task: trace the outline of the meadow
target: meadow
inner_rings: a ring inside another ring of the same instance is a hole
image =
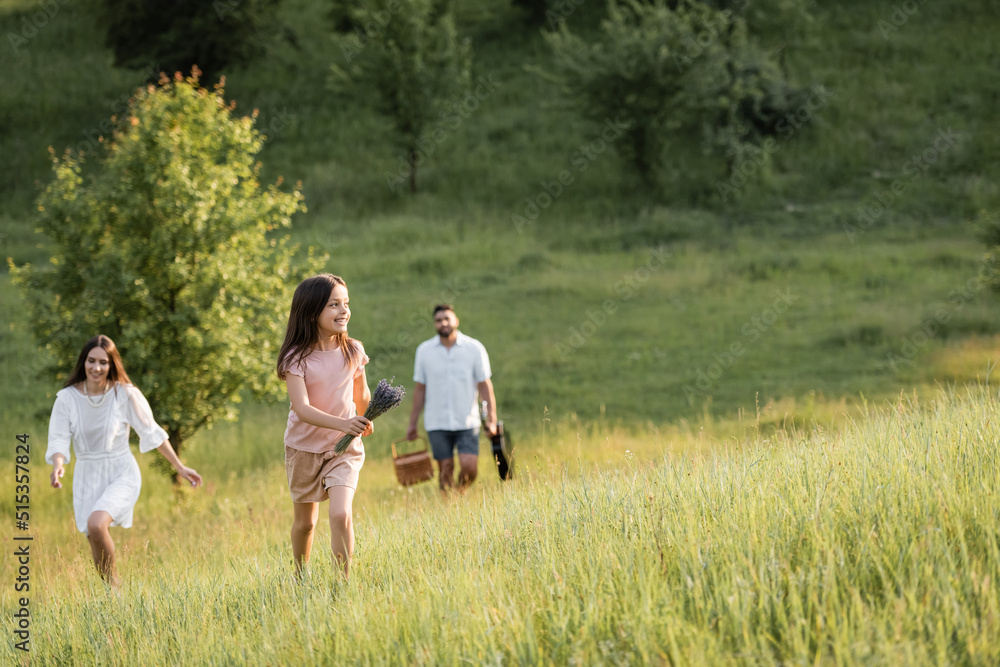
[[[566,424],[521,456],[516,481],[505,484],[487,474],[465,497],[442,498],[428,485],[400,491],[385,460],[366,464],[356,504],[357,550],[350,582],[339,581],[322,546],[329,529],[320,528],[309,579],[294,581],[287,539],[290,514],[280,465],[218,477],[200,492],[176,491],[148,472],[134,527],[118,543],[124,586],[119,594],[108,593],[92,571],[84,541],[73,529],[69,495],[35,489],[32,582],[45,582],[32,591],[32,664],[498,664],[995,664],[1000,657],[1000,535],[1000,470],[996,458],[996,390],[991,386],[941,394],[927,403],[906,395],[890,406],[870,406],[840,428],[793,429],[720,439],[673,429],[636,438],[606,433],[613,446]],[[7,640],[0,651],[6,664],[24,662]],[[5,538],[3,572],[12,572],[12,542]],[[270,442],[245,438],[239,448],[269,448]],[[13,602],[6,586],[2,601],[7,618]]]
[[[372,357],[369,380],[394,377],[410,387],[414,347],[431,335],[431,304],[454,302],[464,330],[490,351],[500,412],[518,447],[518,478],[504,485],[481,456],[480,479],[466,496],[442,498],[431,483],[403,490],[393,478],[389,443],[404,434],[410,402],[376,422],[355,506],[358,549],[351,582],[339,582],[329,561],[322,518],[308,581],[293,581],[288,536],[291,512],[280,456],[287,404],[242,403],[235,418],[187,441],[183,457],[207,478],[204,490],[175,490],[140,456],[144,485],[133,529],[116,532],[125,588],[110,596],[94,573],[86,543],[73,527],[71,493],[49,489],[43,457],[48,410],[59,383],[39,376],[38,352],[24,321],[24,297],[0,274],[0,420],[6,442],[0,462],[13,468],[15,433],[31,434],[32,664],[992,664],[1000,662],[996,383],[989,377],[1000,352],[1000,317],[979,225],[1000,209],[1000,134],[995,123],[997,6],[990,0],[926,3],[894,32],[880,30],[896,3],[847,1],[812,7],[813,22],[800,34],[769,38],[795,85],[821,85],[833,95],[732,199],[720,202],[713,166],[693,153],[675,164],[657,193],[643,188],[612,149],[599,156],[528,226],[513,221],[595,134],[543,76],[548,47],[506,0],[455,0],[458,26],[474,47],[473,76],[493,76],[501,85],[422,167],[416,196],[388,189],[384,178],[400,157],[386,121],[331,91],[327,79],[335,58],[321,1],[285,0],[281,18],[293,38],[275,40],[266,59],[227,75],[227,94],[269,137],[261,156],[264,181],[301,182],[309,211],[295,218],[292,240],[331,255],[326,268],[347,278],[354,312],[350,330]],[[50,177],[47,147],[98,150],[97,135],[148,73],[114,68],[86,3],[66,3],[16,52],[0,43],[0,237],[3,257],[45,264],[47,242],[32,231],[33,200]],[[15,608],[13,526],[1,533],[0,605],[7,620]],[[0,0],[0,36],[18,32],[43,2]],[[958,137],[913,181],[904,168],[949,130]],[[603,4],[590,0],[569,18],[572,29],[595,36]],[[14,514],[14,475],[2,474],[0,516]],[[5,621],[0,651],[4,664],[24,662]],[[903,192],[877,217],[863,214],[905,176]]]

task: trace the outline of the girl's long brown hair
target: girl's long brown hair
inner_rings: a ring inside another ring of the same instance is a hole
[[[109,368],[107,378],[109,382],[116,383],[131,384],[131,381],[124,369],[123,364],[115,343],[108,336],[99,334],[88,340],[84,345],[77,360],[76,365],[69,378],[62,387],[70,387],[86,379],[85,363],[90,351],[96,347],[100,347],[107,353],[109,360]]]
[[[310,353],[319,340],[319,327],[317,319],[327,304],[335,285],[343,285],[346,289],[346,284],[341,277],[330,274],[321,274],[301,281],[294,292],[284,341],[280,349],[276,368],[278,377],[283,380],[289,368],[302,362]],[[350,368],[355,369],[360,365],[360,349],[357,342],[345,333],[336,335],[335,339],[344,353]]]

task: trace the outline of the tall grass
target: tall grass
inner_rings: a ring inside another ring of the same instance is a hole
[[[58,509],[48,493],[36,514],[32,588],[32,664],[529,664],[996,664],[1000,657],[1000,475],[995,444],[1000,436],[992,389],[976,387],[923,404],[906,397],[833,430],[777,430],[700,447],[696,434],[662,447],[660,456],[617,453],[572,473],[567,467],[579,445],[564,437],[551,443],[552,458],[526,456],[513,483],[481,481],[467,497],[442,500],[426,485],[411,492],[395,490],[386,466],[365,467],[356,507],[357,553],[350,583],[339,582],[328,559],[325,527],[319,531],[309,580],[293,582],[287,536],[290,514],[280,469],[271,466],[174,499],[161,480],[152,480],[137,511],[137,525],[119,544],[125,586],[119,596],[104,592],[91,568],[84,541],[72,528],[64,492]],[[8,640],[2,649],[4,662],[19,662]],[[11,578],[12,558],[5,548],[3,577]],[[12,609],[12,593],[3,587],[4,616]]]

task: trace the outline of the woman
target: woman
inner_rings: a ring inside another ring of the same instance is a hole
[[[64,472],[64,463],[70,462],[70,441],[78,459],[74,469],[73,500],[77,528],[88,537],[95,565],[103,580],[113,586],[119,586],[115,568],[115,545],[109,533],[109,526],[131,527],[134,507],[139,497],[141,481],[138,465],[129,448],[129,426],[139,434],[141,453],[156,448],[173,466],[178,476],[197,488],[201,483],[201,477],[196,471],[183,465],[167,439],[167,434],[154,420],[148,402],[127,376],[114,342],[108,336],[98,335],[89,340],[83,347],[71,376],[57,395],[50,419],[46,463],[52,464],[51,485],[59,490]]]

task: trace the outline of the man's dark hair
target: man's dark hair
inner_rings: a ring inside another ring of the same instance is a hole
[[[454,312],[454,308],[449,304],[439,304],[435,306],[432,316],[435,315],[439,312],[444,311],[450,311]]]

